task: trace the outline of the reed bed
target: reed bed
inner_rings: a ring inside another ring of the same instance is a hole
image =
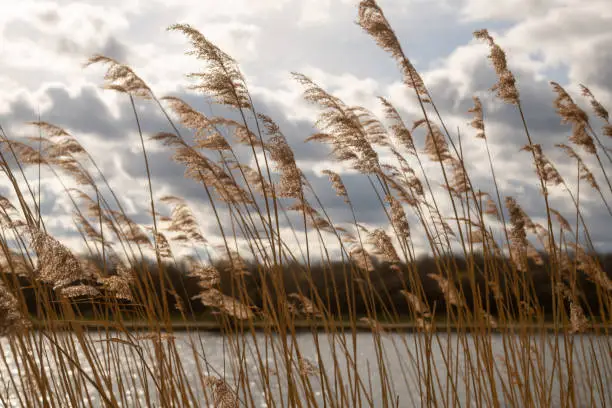
[[[608,113],[587,87],[581,88],[593,111],[590,116],[559,83],[551,83],[559,119],[572,128],[568,143],[557,145],[576,171],[561,175],[527,123],[517,80],[507,66],[506,55],[485,29],[473,34],[490,48],[490,61],[498,79],[491,92],[515,109],[517,124],[538,180],[543,222],[535,222],[521,206],[521,197],[504,196],[498,184],[494,157],[490,152],[483,104],[476,96],[468,117],[471,135],[451,133],[425,83],[402,48],[382,9],[372,0],[362,0],[358,9],[358,24],[398,65],[399,75],[420,110],[419,117],[407,118],[387,98],[379,98],[385,117],[343,102],[303,74],[292,74],[304,90],[304,98],[318,109],[317,133],[305,138],[308,143],[324,143],[336,162],[359,173],[388,222],[372,228],[360,223],[358,208],[340,174],[329,169],[323,172],[346,207],[345,218],[335,221],[299,165],[281,128],[255,105],[237,62],[193,27],[174,24],[168,31],[186,37],[190,54],[202,64],[202,71],[189,74],[192,89],[233,112],[231,117],[207,116],[176,96],[159,96],[128,66],[100,54],[91,58],[86,65],[105,69],[104,88],[122,95],[130,102],[147,172],[150,222],[143,226],[128,216],[117,192],[73,133],[48,122],[31,122],[39,136],[18,141],[1,129],[0,165],[12,188],[11,198],[0,197],[1,248],[0,299],[0,406],[84,407],[93,406],[333,407],[478,406],[482,407],[612,406],[612,351],[611,344],[612,280],[591,239],[581,203],[583,195],[595,195],[607,211],[612,189],[608,176],[612,159],[605,142],[612,134]],[[222,240],[211,243],[184,197],[157,196],[147,151],[154,145],[170,150],[173,161],[185,166],[185,176],[200,187]],[[74,229],[79,233],[86,252],[79,254],[51,235],[40,212],[39,180],[27,177],[29,167],[54,174],[74,208]],[[480,138],[488,157],[493,191],[484,191],[472,183],[460,136]],[[172,131],[145,136],[137,107],[145,102],[156,106]],[[571,217],[551,208],[550,193],[564,194],[573,209]],[[415,235],[425,236],[429,257],[417,257]],[[220,332],[212,335],[195,331],[203,320]],[[435,173],[424,170],[432,162],[440,169]]]

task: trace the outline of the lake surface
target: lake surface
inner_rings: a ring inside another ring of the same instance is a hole
[[[568,379],[568,362],[571,358],[575,384],[576,404],[583,407],[612,405],[612,341],[610,337],[590,335],[532,337],[530,345],[521,342],[518,337],[495,335],[475,339],[445,333],[436,335],[431,342],[431,372],[437,372],[435,391],[440,406],[455,403],[461,406],[486,406],[486,400],[477,400],[474,390],[480,388],[492,389],[491,385],[483,371],[485,366],[478,366],[484,359],[478,357],[477,349],[489,351],[493,362],[489,367],[493,373],[496,394],[501,406],[511,406],[504,397],[504,390],[518,394],[528,385],[510,381],[508,373],[508,350],[515,346],[515,356],[522,355],[537,368],[537,377],[529,381],[531,392],[547,396],[551,406],[558,406],[560,396]],[[418,380],[416,356],[423,351],[422,346],[423,334],[415,333],[374,335],[360,332],[356,337],[357,369],[374,406],[380,406],[383,390],[378,368],[377,352],[382,351],[389,381],[388,392],[403,407],[426,405],[423,382]],[[198,398],[203,401],[197,360],[208,375],[224,376],[230,385],[236,384],[237,375],[244,375],[236,367],[235,343],[217,333],[199,332],[195,333],[176,333],[173,340],[180,355],[186,377]],[[119,402],[126,407],[147,406],[146,394],[155,401],[152,381],[143,382],[137,371],[134,348],[118,341],[104,341],[105,335],[91,334],[91,351],[107,368],[107,377],[121,380],[126,385],[125,400]],[[302,356],[317,365],[320,360],[330,382],[330,389],[339,395],[341,385],[334,384],[335,372],[341,375],[347,395],[351,395],[348,377],[346,350],[352,355],[354,349],[352,336],[341,338],[323,334],[302,333],[297,335],[296,346]],[[272,344],[259,334],[256,342],[250,336],[239,343],[248,369],[248,383],[257,407],[267,407],[259,371],[259,361],[256,357],[256,346],[265,357],[267,345],[268,366],[274,369]],[[19,406],[15,389],[20,383],[20,372],[7,338],[1,338],[0,345],[5,360],[0,363],[0,392],[8,396],[11,406]],[[50,354],[48,341],[33,335],[42,345],[43,352],[34,358],[40,364],[41,359],[46,370],[56,375],[62,374]],[[271,386],[276,407],[286,400],[285,374],[279,369],[280,374],[271,376]],[[326,392],[317,373],[310,380],[318,406],[324,406]],[[142,339],[138,341],[146,360],[155,361],[154,341]],[[74,350],[87,373],[92,371],[78,342]],[[57,334],[57,341],[71,348],[70,333]],[[573,342],[573,356],[566,355],[563,341]],[[549,389],[542,391],[537,378],[547,379]],[[119,356],[120,365],[112,364],[112,357],[105,363],[105,357]],[[68,367],[63,372],[71,378],[79,375]],[[555,364],[552,355],[561,347],[561,357]],[[469,362],[473,363],[475,375],[465,375],[469,370]],[[539,358],[530,357],[530,350],[537,349]],[[599,371],[598,382],[594,378],[595,366]],[[95,389],[89,385],[90,394],[95,398]],[[369,406],[365,402],[362,391],[362,406]],[[490,344],[483,349],[483,340]]]

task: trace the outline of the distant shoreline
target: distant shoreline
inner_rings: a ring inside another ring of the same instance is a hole
[[[33,329],[38,330],[46,328],[58,331],[72,331],[75,324],[81,329],[89,331],[99,330],[120,331],[124,329],[136,331],[149,329],[151,325],[147,322],[126,321],[119,325],[114,322],[79,320],[71,321],[33,322]],[[294,326],[296,331],[301,332],[314,330],[323,331],[350,331],[353,326],[360,332],[372,332],[371,326],[364,322],[352,323],[348,321],[338,321],[328,325],[324,322],[310,321],[295,321]],[[488,330],[493,333],[525,330],[536,332],[543,330],[547,332],[565,332],[565,327],[548,322],[543,324],[512,324],[501,325],[496,328],[485,328],[474,325],[462,325],[462,331],[469,331]],[[203,331],[220,332],[224,327],[213,321],[197,321],[193,322],[171,322],[170,327],[172,332]],[[397,323],[378,323],[383,331],[396,332],[415,332],[420,329],[416,322],[399,322]],[[599,323],[594,323],[588,328],[587,333],[594,334],[609,335],[612,330],[612,325]],[[437,322],[433,324],[436,332],[457,332],[459,328],[452,325],[448,326],[443,322]],[[256,321],[251,324],[257,332],[265,330],[265,323],[261,321]],[[250,324],[244,321],[244,330],[250,330]],[[162,331],[166,331],[167,327],[164,323],[160,324]],[[235,325],[240,326],[239,321]]]

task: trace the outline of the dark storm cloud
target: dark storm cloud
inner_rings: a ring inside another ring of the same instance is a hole
[[[53,86],[46,89],[43,95],[50,100],[50,106],[40,111],[40,116],[42,120],[67,128],[78,138],[78,133],[91,133],[99,136],[101,140],[117,141],[127,137],[128,133],[136,130],[136,124],[133,112],[126,97],[125,101],[120,102],[119,117],[115,119],[106,105],[100,98],[95,87],[91,86],[86,86],[80,89],[75,95],[71,95],[66,89],[60,86]],[[18,125],[25,122],[37,120],[39,111],[22,96],[9,103],[10,111],[4,114],[0,114],[0,121],[5,124]],[[168,130],[167,122],[161,117],[154,106],[150,102],[138,103],[138,113],[141,118],[145,132],[149,131],[156,132]]]
[[[109,57],[121,62],[126,62],[129,54],[129,51],[126,45],[114,37],[110,35],[105,43],[101,49],[98,53],[105,56]]]
[[[599,87],[612,94],[612,38],[605,38],[595,42],[589,65],[585,67],[584,72],[579,73],[584,74],[585,78],[579,78],[579,80],[589,87]]]
[[[495,95],[489,90],[498,80],[488,59],[484,58],[475,65],[470,75],[470,88],[460,94],[455,83],[450,79],[438,79],[433,84],[429,84],[430,90],[439,109],[443,112],[442,116],[449,115],[457,115],[465,118],[465,123],[469,122],[472,117],[468,111],[475,105],[471,96],[482,96],[485,120],[485,128],[489,122],[516,130],[511,134],[495,136],[503,137],[503,141],[492,137],[489,142],[506,146],[515,151],[526,143],[524,132],[521,127],[521,120],[516,106],[503,103],[497,98],[493,109],[482,95]],[[534,79],[533,74],[516,68],[513,72],[517,79],[517,84],[526,121],[532,133],[549,145],[563,142],[567,139],[569,126],[563,125],[553,106],[553,102],[556,97],[548,81],[539,81]]]

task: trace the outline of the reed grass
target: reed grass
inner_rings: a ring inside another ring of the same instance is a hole
[[[609,151],[604,138],[612,135],[608,112],[587,87],[581,87],[602,129],[557,82],[551,84],[558,116],[573,129],[567,143],[557,145],[575,165],[575,172],[561,175],[526,122],[518,81],[509,69],[506,54],[485,29],[473,34],[489,46],[491,63],[499,81],[491,87],[500,100],[514,107],[538,180],[545,223],[535,222],[521,206],[521,198],[503,195],[496,175],[500,170],[489,147],[483,103],[476,96],[470,114],[472,136],[483,142],[495,191],[482,191],[473,183],[460,136],[449,131],[426,84],[405,53],[383,11],[374,0],[359,3],[358,24],[398,64],[399,74],[420,110],[419,117],[406,119],[391,102],[381,96],[382,119],[360,106],[350,106],[301,73],[292,74],[304,90],[304,98],[319,110],[318,132],[305,141],[329,145],[333,159],[358,172],[385,214],[386,224],[371,228],[360,223],[358,206],[339,173],[329,170],[323,172],[346,207],[346,219],[333,220],[309,178],[303,173],[281,128],[255,105],[237,62],[193,27],[175,24],[168,31],[184,35],[203,70],[190,74],[193,90],[233,111],[235,119],[203,114],[176,96],[159,96],[128,66],[105,56],[93,56],[86,65],[105,67],[104,88],[122,94],[130,103],[146,169],[151,222],[141,226],[128,216],[116,191],[75,135],[51,123],[32,121],[40,136],[27,140],[14,140],[1,128],[0,164],[17,201],[0,196],[1,249],[0,298],[0,405],[53,407],[128,406],[300,407],[509,406],[611,406],[612,388],[612,284],[608,259],[596,254],[581,201],[586,189],[596,193],[610,215]],[[187,200],[177,196],[158,196],[146,153],[153,144],[164,145],[185,168],[185,177],[200,185],[222,243],[209,242]],[[43,171],[50,171],[60,182],[74,209],[74,226],[86,251],[80,255],[49,234],[35,190],[38,181],[25,176],[29,165]],[[137,107],[141,103],[154,103],[172,130],[146,138]],[[573,214],[563,214],[551,207],[550,192],[566,194]],[[417,257],[416,234],[425,236],[429,255]],[[215,328],[219,333],[210,339],[197,334],[197,328]],[[440,178],[425,170],[427,162],[437,163]]]

